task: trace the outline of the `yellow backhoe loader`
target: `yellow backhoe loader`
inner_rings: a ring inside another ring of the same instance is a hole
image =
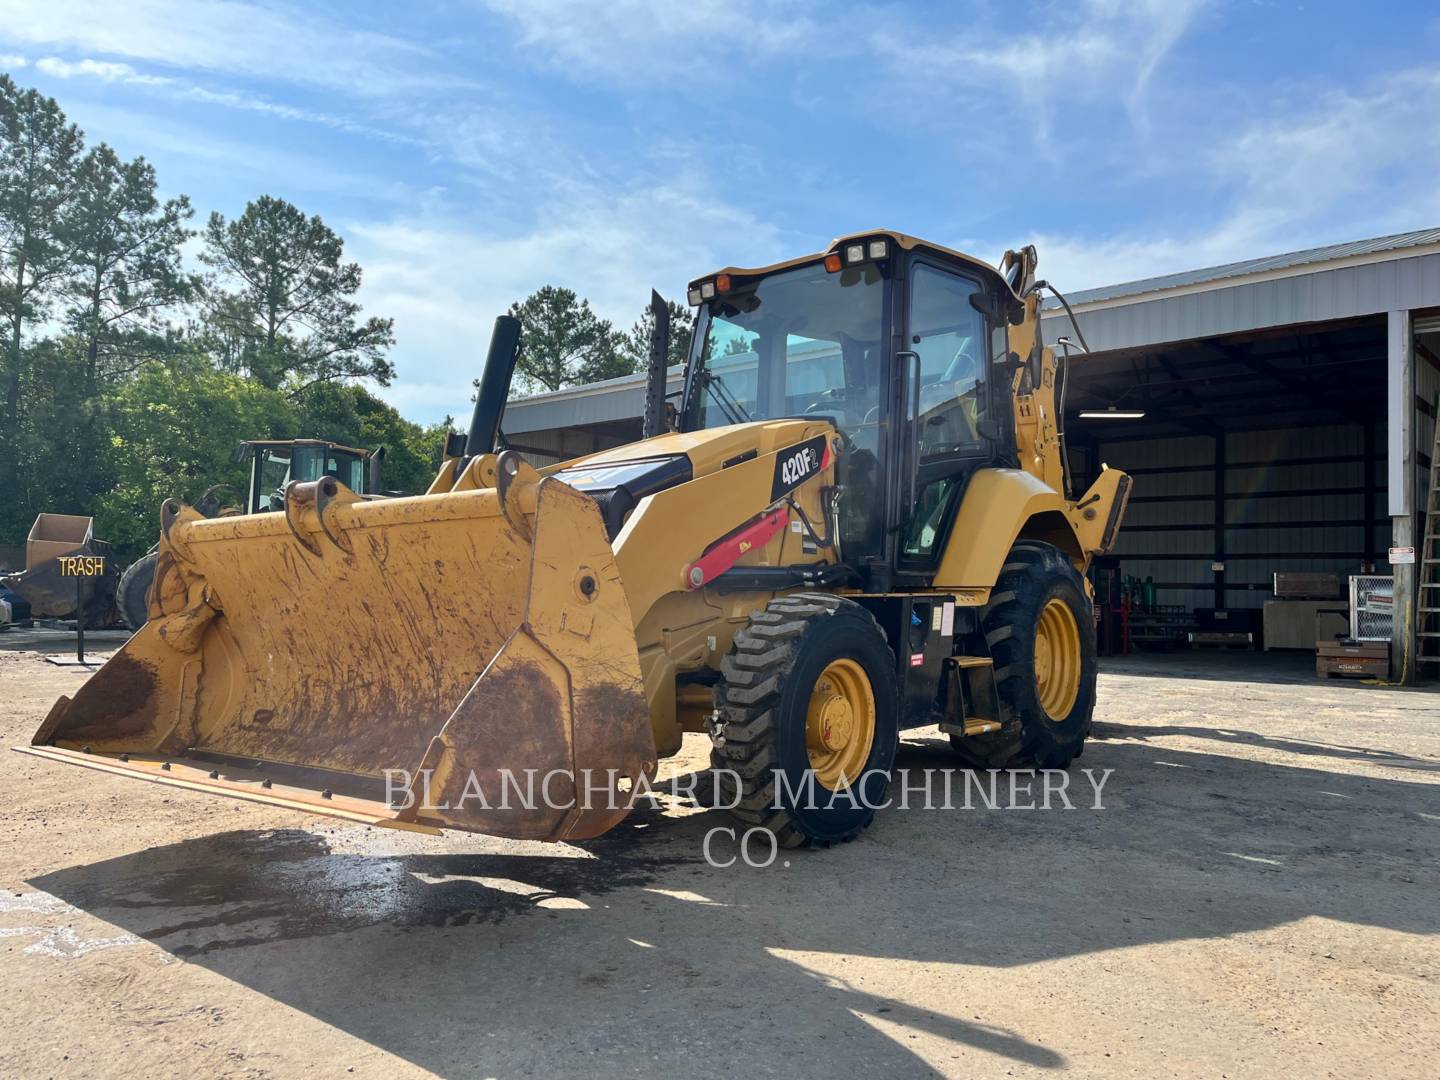
[[[685,732],[707,732],[738,817],[771,828],[782,845],[826,845],[856,836],[882,801],[902,730],[939,724],[967,765],[1064,767],[1082,751],[1094,708],[1096,665],[1086,565],[1115,542],[1130,478],[1107,469],[1079,499],[1068,498],[1054,351],[1041,343],[1034,249],[1006,253],[1000,268],[896,232],[874,231],[841,238],[823,252],[756,269],[728,268],[695,280],[687,292],[698,313],[681,402],[666,408],[663,316],[656,319],[642,441],[538,470],[513,452],[493,453],[520,337],[515,319],[497,319],[466,445],[453,444],[427,494],[369,502],[332,476],[286,486],[280,512],[208,520],[176,501],[165,502],[149,622],[70,700],[60,699],[24,751],[61,762],[382,825],[558,840],[592,837],[610,829]]]

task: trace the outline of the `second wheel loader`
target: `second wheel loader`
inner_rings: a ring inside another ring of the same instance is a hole
[[[215,496],[229,488],[222,486],[211,487],[196,505],[204,517],[252,514],[284,510],[284,488],[288,483],[331,476],[355,490],[374,495],[380,490],[380,468],[385,455],[384,447],[373,450],[351,448],[326,440],[307,439],[289,440],[262,439],[241,441],[235,451],[235,463],[249,462],[250,474],[243,504],[225,508]],[[127,627],[136,631],[148,620],[149,600],[159,556],[158,545],[128,567],[120,576],[116,590],[116,604]]]
[[[767,267],[726,269],[697,278],[687,292],[698,312],[682,402],[666,420],[662,340],[653,352],[643,440],[538,470],[513,452],[493,453],[521,327],[498,319],[464,453],[457,446],[424,496],[367,502],[334,476],[286,486],[282,513],[208,520],[173,500],[162,507],[159,558],[167,568],[144,628],[70,700],[61,698],[25,750],[56,761],[384,825],[559,840],[598,836],[626,816],[627,798],[691,732],[708,732],[740,818],[771,828],[782,845],[825,845],[856,836],[881,800],[903,730],[938,724],[968,765],[1064,767],[1082,750],[1094,711],[1096,662],[1086,565],[1116,540],[1130,478],[1105,469],[1080,498],[1070,498],[1056,398],[1057,359],[1041,339],[1034,249],[1007,253],[999,270],[958,252],[891,231],[843,236],[824,251]],[[532,776],[544,777],[543,798],[517,798]]]

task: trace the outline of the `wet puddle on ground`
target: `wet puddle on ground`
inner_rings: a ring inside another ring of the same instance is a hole
[[[54,924],[62,919],[75,920],[84,918],[84,913],[55,897],[41,892],[16,893],[8,892],[0,896],[0,920],[7,922],[14,918],[22,925],[0,925],[0,939],[28,939],[21,951],[25,954],[68,959],[105,949],[138,944],[140,939],[128,932],[109,936],[87,937],[76,931],[70,921],[62,925],[33,925],[39,920]]]
[[[0,898],[0,938],[32,938],[24,952],[64,958],[147,940],[182,958],[253,945],[353,931],[379,925],[397,928],[450,927],[493,922],[538,910],[589,907],[589,900],[617,889],[646,885],[666,866],[694,861],[689,848],[646,842],[646,822],[636,821],[584,846],[525,844],[483,853],[437,852],[410,838],[362,830],[332,830],[333,836],[301,829],[220,833],[34,877],[27,882],[36,892]],[[90,924],[88,935],[75,927],[90,922],[87,915],[109,926]],[[476,837],[477,843],[496,847],[502,842]]]

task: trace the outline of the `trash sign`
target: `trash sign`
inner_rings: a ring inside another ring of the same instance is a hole
[[[105,560],[103,556],[84,555],[58,556],[59,569],[62,577],[99,577],[105,574]]]
[[[1390,565],[1415,564],[1415,549],[1409,545],[1404,547],[1390,547],[1388,561]]]

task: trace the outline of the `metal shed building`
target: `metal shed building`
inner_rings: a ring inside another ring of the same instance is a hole
[[[1276,570],[1387,573],[1389,548],[1419,547],[1440,381],[1440,228],[1311,249],[1073,293],[1068,296],[1092,353],[1072,363],[1064,428],[1080,490],[1102,462],[1131,472],[1137,480],[1117,552],[1126,575],[1149,583],[1166,609],[1246,611],[1266,603]],[[633,376],[513,401],[503,424],[511,443],[541,460],[556,461],[637,438],[644,378]],[[1392,652],[1392,675],[1414,678],[1416,564],[1395,565],[1397,639]],[[1045,317],[1047,342],[1072,333],[1064,313],[1053,307]],[[1082,419],[1080,413],[1112,410],[1145,413],[1139,420]]]

